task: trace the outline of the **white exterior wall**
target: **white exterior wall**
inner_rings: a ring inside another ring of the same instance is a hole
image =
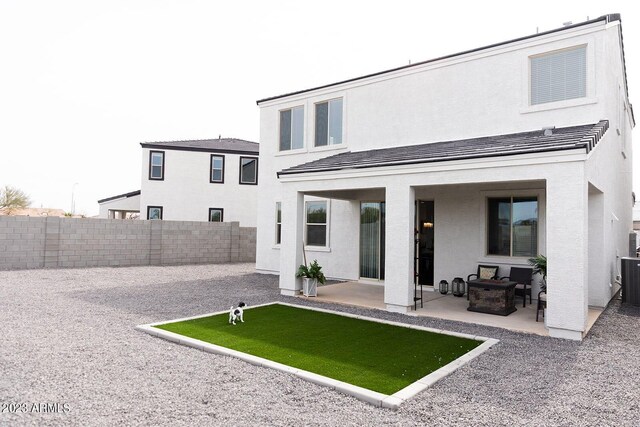
[[[140,202],[141,198],[140,195],[130,197],[117,199],[104,202],[99,204],[99,218],[108,218],[108,214],[109,210],[140,211]]]
[[[603,256],[602,264],[614,273],[615,255],[626,248],[631,211],[631,123],[628,117],[624,135],[627,159],[623,161],[615,135],[618,104],[627,97],[613,86],[624,84],[618,35],[619,21],[608,24],[600,22],[477,52],[313,91],[261,103],[261,192],[257,208],[263,213],[258,219],[257,270],[291,275],[292,264],[281,270],[282,250],[275,245],[275,203],[298,193],[339,197],[337,191],[359,189],[348,193],[350,201],[331,199],[329,248],[306,255],[308,260],[318,259],[328,277],[358,279],[359,201],[375,201],[365,191],[384,191],[388,207],[385,297],[389,310],[408,305],[412,280],[404,272],[409,244],[395,233],[414,217],[410,209],[403,219],[394,214],[396,203],[405,206],[412,188],[416,199],[435,201],[435,281],[471,274],[479,262],[501,264],[501,274],[507,275],[509,265],[526,265],[526,259],[486,256],[486,197],[491,194],[517,195],[521,192],[538,194],[540,216],[539,251],[553,259],[547,283],[558,283],[549,293],[549,322],[552,336],[580,338],[586,323],[587,304],[604,306],[615,289],[609,287],[610,275],[589,277],[589,257]],[[610,120],[610,128],[593,152],[588,155],[583,151],[493,159],[479,159],[439,164],[319,173],[276,177],[277,171],[346,151],[356,151],[536,130],[549,126],[561,127],[594,123],[604,119]],[[586,44],[587,54],[587,97],[529,107],[529,56]],[[314,103],[343,97],[343,146],[313,148]],[[620,212],[619,221],[604,230],[605,253],[589,250],[589,207],[596,198],[589,199],[589,181],[605,193],[604,210]],[[304,149],[278,153],[279,111],[301,105],[305,106]],[[287,216],[283,210],[283,237],[287,232]],[[300,242],[286,252],[301,251]]]
[[[242,227],[256,227],[258,185],[239,185],[239,165],[240,157],[258,157],[257,155],[201,152],[142,147],[140,219],[146,219],[147,206],[163,206],[163,220],[208,221],[209,208],[223,208],[224,222],[238,221]],[[149,180],[149,153],[151,151],[164,151],[164,180]],[[210,154],[225,155],[224,183],[210,183]],[[260,161],[257,168],[260,173]]]
[[[273,252],[275,203],[281,199],[280,185],[275,173],[286,168],[346,151],[354,151],[534,130],[547,126],[559,127],[595,123],[604,118],[612,120],[616,113],[611,106],[617,103],[618,93],[611,90],[611,73],[621,79],[620,53],[617,36],[620,22],[612,22],[603,32],[604,24],[598,23],[461,56],[352,82],[261,103],[261,161],[259,174],[262,191],[259,206],[260,212],[273,212],[258,219],[258,269],[277,271],[279,257]],[[587,97],[583,98],[528,107],[528,78],[529,56],[583,44],[587,44]],[[313,148],[314,103],[342,96],[344,102],[343,129],[343,146]],[[299,105],[305,105],[304,146],[302,150],[278,152],[279,111]],[[617,55],[617,63],[609,67],[595,65],[610,63],[611,57]]]

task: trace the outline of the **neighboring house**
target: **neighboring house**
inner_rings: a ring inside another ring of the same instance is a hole
[[[324,86],[259,100],[261,111],[261,166],[259,174],[257,268],[260,272],[279,273],[281,294],[294,296],[302,286],[294,273],[303,260],[303,242],[307,261],[317,259],[329,277],[383,284],[387,310],[406,313],[412,309],[415,274],[427,285],[476,272],[478,263],[500,265],[500,275],[508,275],[510,266],[525,266],[529,257],[543,253],[549,260],[547,324],[551,336],[581,340],[586,327],[588,306],[605,307],[618,288],[619,256],[628,256],[628,237],[632,227],[632,162],[631,131],[635,124],[627,89],[620,15],[607,15],[589,21],[477,49]],[[416,254],[421,268],[413,268]]]
[[[98,216],[99,218],[120,219],[135,219],[139,218],[140,208],[141,190],[130,192],[98,200],[100,211]]]
[[[245,227],[255,227],[257,214],[259,144],[239,139],[228,138],[216,139],[142,143],[142,181],[139,207],[141,219],[160,219],[164,220],[238,222]]]

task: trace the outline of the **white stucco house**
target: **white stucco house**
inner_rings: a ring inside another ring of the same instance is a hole
[[[142,150],[141,173],[141,190],[106,198],[98,201],[100,208],[100,218],[124,218],[137,211],[140,219],[195,221],[239,222],[242,227],[255,227],[257,214],[259,143],[233,138],[219,138],[217,139],[152,142],[141,143]]]
[[[119,219],[138,219],[140,216],[140,190],[130,192],[121,194],[98,200],[99,208],[99,213],[98,218]]]
[[[303,261],[303,244],[307,260],[317,259],[329,277],[384,285],[384,301],[389,311],[406,313],[413,308],[415,252],[426,259],[418,273],[427,285],[476,272],[478,264],[500,265],[500,275],[507,275],[511,266],[527,265],[527,258],[541,253],[548,257],[547,325],[551,336],[581,340],[586,329],[588,306],[605,307],[618,289],[619,257],[628,255],[628,240],[632,225],[632,157],[631,132],[636,123],[628,96],[620,15],[606,16],[525,37],[332,84],[259,100],[261,115],[260,185],[256,267],[259,272],[278,274],[282,295],[296,295],[302,287],[294,272]]]
[[[140,202],[141,210],[141,218],[192,221],[214,221],[225,222],[238,221],[243,227],[255,227],[257,214],[259,143],[233,138],[219,138],[208,140],[197,140],[141,143],[142,149],[142,169]]]

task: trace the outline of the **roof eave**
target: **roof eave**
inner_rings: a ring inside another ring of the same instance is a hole
[[[467,156],[449,157],[433,159],[420,159],[397,162],[389,163],[380,163],[361,165],[354,165],[347,168],[342,168],[336,167],[311,169],[307,170],[280,171],[276,173],[278,178],[284,176],[321,173],[325,172],[348,171],[376,168],[386,168],[426,164],[444,163],[454,161],[459,161],[483,159],[497,158],[513,156],[518,156],[528,154],[537,154],[564,151],[582,150],[586,152],[588,151],[584,145],[570,145],[572,146],[554,147],[550,147],[522,152],[514,152],[494,153],[483,155]]]
[[[235,154],[252,155],[256,156],[259,155],[259,148],[255,151],[249,150],[237,150],[223,149],[212,147],[211,148],[199,147],[172,146],[160,144],[146,143],[140,143],[142,148],[155,148],[165,150],[190,151],[201,152],[231,154]]]
[[[137,190],[132,192],[131,192],[109,197],[104,199],[98,200],[98,204],[119,199],[133,197],[141,194],[141,190]]]

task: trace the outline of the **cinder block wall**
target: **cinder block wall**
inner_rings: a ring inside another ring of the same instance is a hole
[[[44,267],[46,226],[44,218],[16,217],[0,217],[0,269],[11,269],[16,268],[23,269],[40,268]]]
[[[115,266],[197,264],[203,263],[254,262],[255,257],[256,228],[240,228],[238,222],[224,223],[174,221],[136,221],[101,219],[10,217],[0,217],[0,269],[16,269]]]
[[[122,266],[149,265],[150,241],[150,225],[146,221],[68,218],[47,218],[48,221],[59,221],[58,253],[57,266],[53,261],[46,267],[63,267]]]
[[[240,262],[256,262],[256,243],[257,229],[254,227],[239,227],[239,244]]]

